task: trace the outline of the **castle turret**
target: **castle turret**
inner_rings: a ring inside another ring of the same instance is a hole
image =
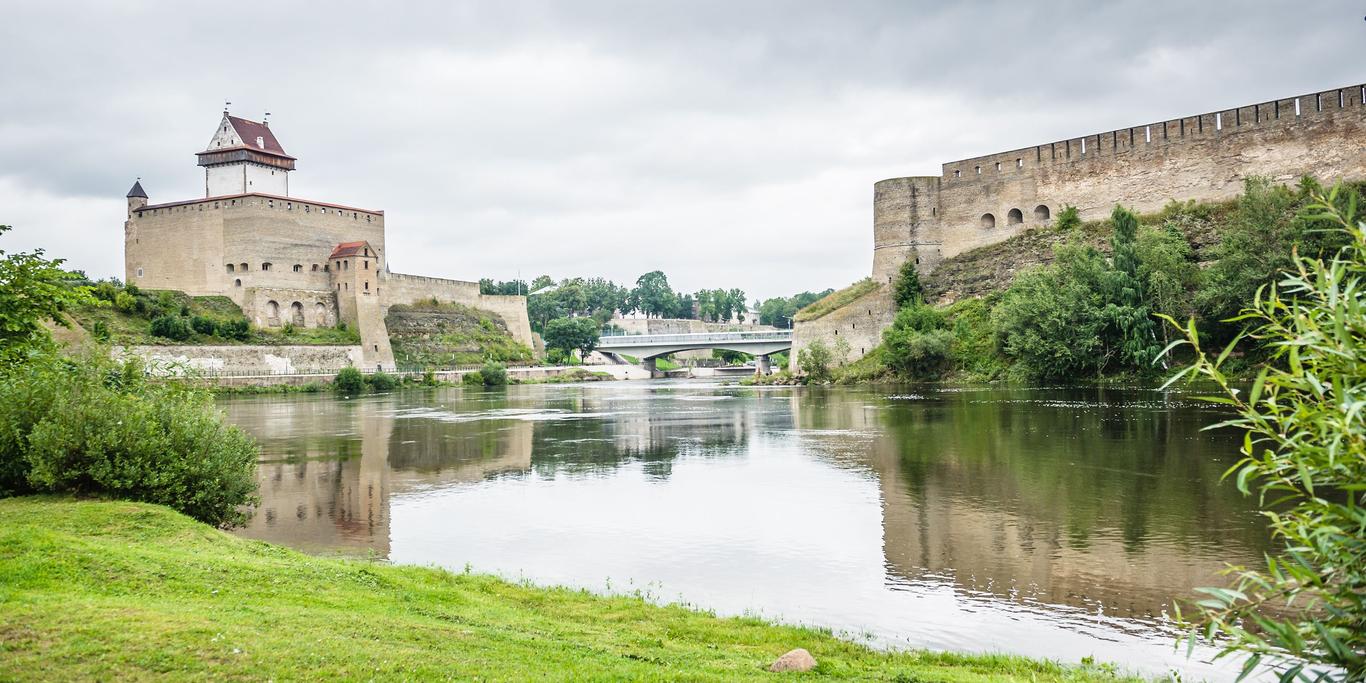
[[[225,110],[221,121],[207,148],[198,154],[198,165],[205,168],[205,197],[215,197],[255,193],[289,197],[288,172],[295,168],[295,158],[286,154],[267,123],[251,121],[232,116]]]
[[[130,218],[133,211],[148,204],[148,196],[145,192],[140,183],[140,177],[126,195],[129,214]]]

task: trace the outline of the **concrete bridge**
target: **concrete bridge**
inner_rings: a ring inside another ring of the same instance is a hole
[[[658,357],[681,351],[704,349],[719,349],[747,353],[755,356],[756,374],[768,374],[771,370],[769,355],[790,349],[792,344],[792,330],[773,331],[635,335],[615,335],[601,337],[597,350],[611,356],[632,356],[640,359],[643,366],[653,374],[656,370],[656,361]]]

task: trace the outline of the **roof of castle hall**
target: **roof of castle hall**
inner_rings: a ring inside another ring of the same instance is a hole
[[[147,199],[148,196],[142,187],[139,178],[126,195],[127,198],[140,198]]]
[[[347,242],[338,244],[328,258],[330,259],[360,255],[362,249],[369,247],[368,242],[364,241],[355,241],[353,242]]]
[[[141,213],[168,208],[213,202],[224,202],[229,200],[258,197],[271,201],[284,202],[291,210],[295,204],[301,207],[315,206],[339,210],[365,213],[380,216],[386,213],[382,210],[368,209],[295,197],[290,197],[256,192],[224,195],[142,206],[134,209],[134,213]]]
[[[215,153],[228,150],[245,149],[290,159],[296,159],[286,153],[267,124],[229,115],[227,117],[242,144],[226,147],[207,149],[199,154]],[[259,137],[261,141],[260,146],[254,143]]]

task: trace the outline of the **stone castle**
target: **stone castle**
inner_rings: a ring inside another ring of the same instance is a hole
[[[1221,201],[1240,195],[1245,177],[1261,176],[1289,184],[1308,174],[1326,181],[1366,179],[1366,84],[1353,86],[1130,127],[942,164],[939,175],[893,178],[874,183],[873,259],[871,277],[880,287],[863,297],[820,318],[795,324],[792,363],[799,350],[818,338],[828,345],[843,337],[853,361],[878,345],[895,312],[889,288],[903,264],[913,260],[922,276],[929,275],[942,260],[1049,223],[1066,204],[1077,207],[1083,220],[1104,219],[1117,203],[1140,212],[1156,212],[1172,200]]]
[[[206,149],[196,155],[204,173],[204,198],[151,205],[139,179],[129,192],[125,239],[125,281],[146,289],[180,290],[192,295],[222,295],[233,299],[252,323],[263,328],[332,326],[341,321],[360,331],[363,361],[365,369],[396,369],[384,317],[389,306],[436,299],[486,310],[502,317],[513,337],[531,347],[533,343],[524,296],[484,296],[475,282],[391,273],[385,254],[385,212],[291,197],[289,181],[296,159],[285,152],[268,124],[231,116],[226,110]]]

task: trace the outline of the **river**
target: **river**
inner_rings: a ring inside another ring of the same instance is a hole
[[[1219,478],[1237,454],[1237,434],[1203,431],[1220,413],[1182,395],[1117,389],[881,388],[749,388],[702,381],[657,381],[417,390],[346,400],[315,394],[223,398],[221,408],[261,443],[261,507],[241,534],[318,553],[369,556],[390,561],[496,573],[514,580],[575,586],[825,627],[878,646],[1009,652],[1073,662],[1087,656],[1151,675],[1177,671],[1186,679],[1232,680],[1235,664],[1185,658],[1166,622],[1173,598],[1192,598],[1195,586],[1220,585],[1223,563],[1256,563],[1269,541],[1251,502]]]

